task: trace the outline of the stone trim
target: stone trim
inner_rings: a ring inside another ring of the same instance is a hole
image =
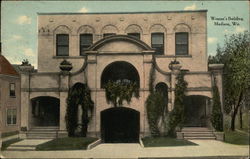
[[[13,78],[20,79],[20,76],[13,76],[15,75],[11,76],[13,75],[0,74],[0,77],[4,77]]]
[[[178,11],[162,11],[146,12],[99,12],[87,13],[83,13],[69,12],[65,13],[67,12],[51,13],[43,13],[39,12],[36,14],[41,15],[63,15],[61,14],[66,15],[83,15],[98,14],[150,14],[161,13],[159,14],[164,13],[186,13],[201,12],[206,12],[209,10],[180,10]]]
[[[192,58],[192,55],[155,55],[156,58]]]
[[[53,88],[29,88],[31,89],[27,88],[21,88],[21,91],[24,92],[68,92],[68,89],[67,89],[63,88],[65,89]]]
[[[84,56],[54,56],[51,58],[56,59],[84,59],[86,55],[82,55]]]

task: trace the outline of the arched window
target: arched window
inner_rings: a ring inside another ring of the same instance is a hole
[[[101,78],[101,88],[104,88],[105,84],[109,81],[119,82],[136,82],[137,85],[140,86],[140,82],[139,75],[135,67],[131,64],[127,62],[123,61],[118,61],[114,62],[105,67],[105,68],[103,71]]]

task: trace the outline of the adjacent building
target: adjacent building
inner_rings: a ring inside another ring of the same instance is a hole
[[[21,107],[20,100],[21,102],[20,95],[20,76],[16,70],[14,68],[4,56],[0,54],[0,132],[3,133],[18,131],[19,131],[20,127],[20,105]]]

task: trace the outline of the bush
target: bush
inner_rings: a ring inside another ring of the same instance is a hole
[[[147,114],[148,122],[150,130],[152,136],[160,136],[160,131],[158,125],[159,121],[162,116],[163,119],[164,113],[165,102],[164,98],[161,93],[157,92],[152,92],[148,97],[146,101]]]
[[[184,79],[184,73],[185,72],[181,71],[176,78],[177,79],[177,83],[175,86],[175,96],[174,105],[174,109],[170,112],[169,117],[168,126],[167,124],[168,130],[167,135],[170,136],[175,136],[175,131],[176,127],[181,125],[184,119],[184,102],[185,92],[188,84],[187,83]]]
[[[216,87],[216,83],[214,87],[213,85],[213,103],[212,110],[211,121],[212,125],[216,131],[223,131],[223,115],[221,109],[221,105],[220,98],[217,86]]]
[[[92,117],[94,104],[92,100],[91,101],[90,91],[87,85],[85,84],[80,83],[76,83],[70,90],[68,96],[67,101],[66,118],[65,116],[66,122],[66,127],[68,132],[68,136],[70,137],[75,136],[75,132],[78,126],[78,106],[81,105],[82,111],[82,118],[81,132],[80,136],[86,137],[87,130],[87,126],[91,117]],[[92,112],[91,113],[90,116],[88,115],[88,111]]]

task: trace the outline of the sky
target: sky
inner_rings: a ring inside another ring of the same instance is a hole
[[[207,29],[208,55],[215,55],[216,53],[217,44],[223,46],[225,35],[229,35],[244,32],[245,30],[249,30],[249,1],[2,1],[1,12],[1,31],[2,53],[12,64],[20,64],[23,59],[28,59],[32,65],[34,65],[37,69],[37,41],[38,43],[37,34],[38,30],[37,25],[37,13],[77,12],[87,13],[98,12],[148,12],[159,11],[204,10],[208,10],[207,15]],[[230,25],[217,25],[214,23],[227,23]],[[219,18],[222,20],[216,20],[212,18]]]

